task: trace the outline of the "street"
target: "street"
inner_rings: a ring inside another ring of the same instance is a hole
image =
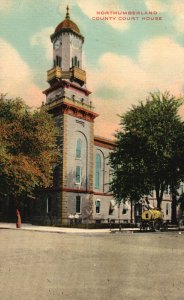
[[[7,300],[71,300],[85,300],[89,299],[98,300],[115,300],[119,299],[128,300],[140,300],[138,299],[155,300],[184,299],[184,232],[158,233],[133,233],[129,232],[121,233],[103,233],[99,234],[89,233],[71,233],[39,232],[22,230],[0,229],[0,299]]]

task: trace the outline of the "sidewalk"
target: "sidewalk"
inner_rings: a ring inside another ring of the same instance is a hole
[[[84,233],[89,234],[93,233],[97,234],[106,233],[116,232],[119,230],[117,229],[113,229],[111,230],[107,228],[105,229],[92,229],[74,228],[64,227],[38,226],[30,224],[22,224],[20,229],[17,229],[15,223],[1,223],[0,221],[0,229],[4,229],[21,230],[35,231],[44,232],[64,233]],[[131,231],[132,232],[136,230],[140,230],[137,228],[123,228],[122,231],[130,232]]]

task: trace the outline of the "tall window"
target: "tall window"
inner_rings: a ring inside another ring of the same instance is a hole
[[[77,56],[73,56],[75,57],[72,57],[72,62],[71,60],[72,64],[72,67],[79,67],[80,66],[79,59],[78,61]]]
[[[80,166],[76,166],[76,183],[80,184],[81,182],[81,167]]]
[[[166,215],[170,214],[169,213],[169,203],[166,203]]]
[[[100,188],[100,182],[101,166],[101,158],[99,154],[96,154],[96,158],[95,169],[95,188],[98,189]]]
[[[96,200],[96,213],[100,213],[100,211],[101,201],[100,200]]]
[[[81,196],[76,196],[76,213],[81,213]]]
[[[77,57],[75,55],[74,60],[74,66],[77,66]]]
[[[61,67],[61,57],[60,56],[56,56],[56,60],[54,60],[54,67],[58,66]]]
[[[81,139],[79,139],[77,140],[76,151],[76,158],[80,159],[81,157],[82,147],[82,143]]]

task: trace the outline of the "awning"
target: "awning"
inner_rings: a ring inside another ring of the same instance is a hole
[[[123,204],[123,209],[131,210],[131,207],[127,201]]]
[[[68,216],[69,219],[74,219],[74,215],[70,214]]]

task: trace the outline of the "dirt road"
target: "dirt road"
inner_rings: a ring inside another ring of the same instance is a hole
[[[127,233],[105,234],[96,235],[92,234],[76,234],[37,232],[18,230],[10,230],[0,229],[0,299],[5,300],[88,300],[116,300],[120,299],[127,300],[169,300],[184,300],[184,233],[180,234],[178,232],[168,233],[145,233],[139,234]]]

